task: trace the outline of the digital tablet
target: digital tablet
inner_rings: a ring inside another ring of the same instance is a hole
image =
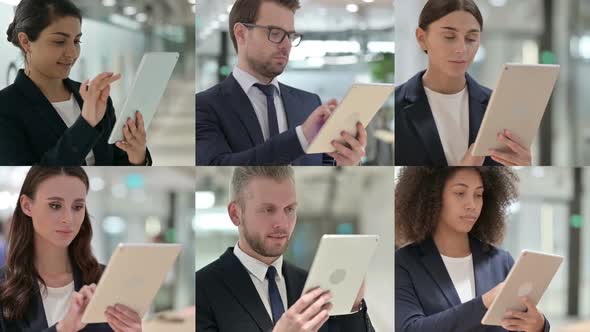
[[[104,313],[108,306],[112,306],[116,304],[122,304],[134,310],[141,318],[147,312],[155,295],[161,286],[167,274],[171,269],[181,250],[181,244],[120,244],[114,252],[99,281],[93,296],[86,308],[82,318],[82,324],[107,322]]]
[[[167,86],[175,66],[179,58],[179,53],[168,52],[144,53],[129,93],[121,110],[117,114],[117,120],[108,140],[108,144],[114,144],[118,141],[124,141],[122,129],[128,118],[136,119],[135,112],[138,111],[142,114],[146,131],[147,131]]]
[[[357,135],[356,125],[359,121],[366,127],[394,91],[394,85],[390,84],[353,84],[345,97],[309,144],[305,152],[308,154],[334,152],[335,150],[331,143],[334,140],[344,142],[340,134],[343,130],[354,136]]]
[[[311,266],[302,295],[317,287],[331,292],[332,298],[331,302],[333,307],[329,315],[341,315],[350,313],[363,281],[373,255],[380,239],[377,235],[323,235]]]
[[[506,278],[504,287],[497,296],[484,316],[481,322],[485,325],[494,325],[501,326],[501,322],[504,318],[508,310],[525,312],[526,307],[519,298],[526,295],[536,306],[556,273],[563,260],[562,256],[548,254],[527,250],[523,250]]]
[[[559,74],[560,65],[537,65],[515,64],[505,64],[495,89],[492,94],[482,121],[475,143],[473,151],[473,156],[490,156],[489,149],[495,149],[499,151],[510,151],[506,145],[498,141],[497,134],[502,133],[506,128],[521,139],[523,146],[530,147],[535,137]]]

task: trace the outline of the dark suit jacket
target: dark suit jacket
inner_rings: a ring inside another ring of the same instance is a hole
[[[296,133],[296,127],[302,124],[306,119],[321,103],[320,96],[280,84],[281,96],[287,117],[288,130],[265,141],[256,115],[252,105],[246,94],[231,73],[224,81],[207,90],[196,95],[196,165],[288,165],[312,165],[333,164],[333,160],[326,155],[320,154],[306,155],[302,149]]]
[[[422,71],[397,88],[395,94],[395,165],[404,166],[448,166],[436,124],[423,86],[422,77],[426,72]],[[470,75],[466,74],[467,86],[469,97],[469,139],[468,146],[474,143],[491,95],[491,90],[478,84]],[[496,166],[500,165],[487,156],[483,165],[490,166]]]
[[[115,112],[110,97],[105,115],[99,124],[93,128],[80,116],[72,127],[68,128],[52,105],[37,86],[20,70],[14,83],[0,92],[0,165],[20,165],[27,166],[35,164],[54,166],[72,166],[85,165],[85,157],[93,149],[97,166],[130,165],[127,154],[115,146],[107,143],[110,134],[115,123]],[[83,101],[79,93],[80,83],[67,79],[63,83],[73,94],[82,109]],[[152,164],[148,150],[147,154],[148,164]]]
[[[397,250],[395,254],[395,316],[396,332],[470,332],[474,331],[489,332],[507,331],[500,327],[481,325],[481,321],[487,309],[483,305],[482,295],[493,288],[507,277],[509,271],[515,262],[508,252],[491,246],[487,246],[478,240],[470,237],[470,243],[474,267],[476,297],[472,300],[462,304],[433,240],[429,238],[421,243],[413,243]],[[544,331],[548,332],[550,327],[549,323],[546,319]]]
[[[5,320],[2,314],[2,304],[0,298],[0,331],[5,332],[56,332],[56,326],[54,325],[48,328],[48,325],[39,288],[37,287],[35,295],[31,300],[26,315],[23,319],[16,321],[11,321]],[[104,323],[99,324],[88,324],[85,328],[80,331],[84,332],[111,332],[113,331],[108,324]],[[81,272],[76,266],[73,270],[74,278],[75,290],[79,291],[84,285]],[[5,272],[3,268],[0,272],[0,279],[4,280]],[[103,271],[105,267],[101,265]]]
[[[247,270],[233,253],[233,248],[229,248],[221,257],[196,273],[196,298],[197,332],[270,332],[273,328],[273,323],[260,298]],[[361,311],[350,315],[334,316],[319,330],[322,332],[355,332],[374,331],[368,317],[366,307]],[[300,298],[308,273],[284,261],[282,271],[286,283],[289,308]]]

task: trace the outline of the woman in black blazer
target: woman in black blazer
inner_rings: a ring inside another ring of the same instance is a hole
[[[70,0],[22,0],[16,8],[15,16],[7,31],[7,39],[24,53],[25,69],[18,72],[15,82],[0,92],[0,165],[30,165],[34,164],[70,166],[87,165],[151,165],[151,159],[146,146],[146,135],[142,116],[138,112],[135,121],[129,118],[123,132],[125,139],[114,146],[106,143],[115,123],[115,112],[109,96],[111,84],[121,77],[112,73],[102,73],[92,80],[80,84],[69,79],[70,70],[80,55],[81,12]]]
[[[81,323],[81,318],[91,298],[104,267],[98,263],[91,250],[92,229],[86,205],[86,197],[89,186],[88,176],[81,167],[55,167],[33,166],[25,178],[13,216],[9,233],[6,264],[0,272],[0,331],[7,332],[63,332],[84,331],[101,332],[114,331],[136,332],[141,331],[141,318],[133,310],[118,304],[109,307],[105,314],[109,323],[85,325]]]
[[[527,312],[511,311],[506,313],[501,327],[481,325],[481,320],[497,295],[515,261],[509,253],[495,246],[503,239],[507,209],[517,196],[517,176],[507,167],[405,167],[400,171],[395,190],[395,228],[396,246],[402,247],[395,252],[395,312],[396,332],[499,332],[504,331],[549,332],[550,324],[530,300],[523,298],[523,303],[527,308]]]
[[[483,18],[474,0],[429,0],[421,12],[416,37],[420,46],[428,56],[428,69],[420,72],[396,89],[395,98],[395,164],[407,166],[460,166],[496,165],[517,166],[531,165],[532,161],[530,149],[519,143],[520,139],[508,131],[498,134],[498,140],[509,148],[510,152],[491,151],[491,158],[475,157],[470,152],[480,127],[491,94],[490,90],[479,84],[466,73],[479,48],[481,31],[483,30]]]

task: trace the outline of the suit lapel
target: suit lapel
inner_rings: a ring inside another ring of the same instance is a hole
[[[222,93],[224,96],[223,103],[225,104],[224,110],[230,111],[235,113],[246,128],[249,135],[254,145],[258,145],[264,143],[264,137],[254,109],[248,97],[239,84],[235,79],[231,73],[221,84],[222,86]]]
[[[461,301],[445,266],[438,250],[436,247],[432,238],[427,238],[421,245],[424,255],[422,258],[422,263],[424,267],[428,272],[446,298],[451,308],[452,307],[461,304]]]
[[[302,296],[303,288],[305,283],[305,279],[301,278],[300,274],[296,273],[295,267],[284,261],[282,271],[285,280],[287,291],[287,297],[288,307],[290,307]]]
[[[279,82],[281,97],[287,118],[288,128],[294,128],[302,124],[306,119],[307,114],[301,110],[301,102],[293,95],[288,87],[280,83]]]
[[[490,262],[490,260],[486,259],[486,255],[483,250],[483,244],[479,241],[471,237],[470,238],[470,245],[473,257],[473,263],[475,283],[476,297],[481,296],[494,287],[495,283],[488,277],[493,274],[493,267]]]
[[[470,75],[466,74],[467,86],[468,91],[469,95],[469,140],[468,144],[469,146],[474,143],[482,121],[485,111],[487,107],[488,100],[487,94],[482,89],[480,85],[472,79]]]
[[[19,70],[15,83],[21,92],[25,95],[26,99],[30,102],[32,110],[37,114],[39,121],[44,123],[49,127],[50,127],[57,138],[61,137],[62,133],[68,128],[49,101],[43,94],[40,89],[36,86],[32,80],[26,76],[23,70]]]
[[[423,86],[422,79],[423,71],[409,81],[408,92],[404,98],[410,103],[402,110],[408,114],[409,119],[425,148],[433,164],[447,166],[447,162],[443,148],[433,115]]]
[[[272,321],[265,308],[255,287],[252,282],[250,277],[246,269],[233,253],[233,248],[229,248],[220,258],[221,264],[221,277],[225,285],[230,289],[230,293],[234,295],[236,299],[256,323],[262,332],[272,330],[273,326]]]

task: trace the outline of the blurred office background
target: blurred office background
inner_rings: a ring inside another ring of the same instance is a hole
[[[481,47],[470,70],[471,74],[482,84],[493,89],[500,74],[502,63],[561,64],[560,75],[548,109],[544,117],[537,139],[533,145],[533,156],[535,165],[581,166],[590,165],[590,114],[588,110],[590,96],[587,92],[590,87],[586,78],[590,75],[590,0],[475,0],[484,16],[484,27],[481,39]],[[415,30],[418,24],[418,17],[427,0],[394,0],[395,14],[396,65],[395,84],[401,84],[427,66],[427,57],[419,48],[415,38]]]
[[[120,110],[131,87],[135,73],[145,52],[179,52],[180,57],[154,119],[148,132],[148,146],[152,154],[154,165],[185,166],[195,165],[194,103],[195,43],[195,0],[72,0],[83,11],[81,55],[71,73],[71,78],[78,81],[94,78],[98,74],[105,71],[114,71],[122,74],[122,79],[114,84],[111,94],[116,111]],[[19,50],[3,38],[0,42],[0,90],[13,82],[18,69],[24,68],[24,60]],[[21,0],[0,0],[0,31],[4,32],[13,19],[15,7]]]
[[[565,258],[557,274],[542,298],[539,307],[549,320],[553,331],[561,332],[578,331],[588,331],[588,325],[578,330],[571,327],[584,322],[590,323],[590,251],[590,228],[588,224],[590,217],[590,198],[587,194],[590,183],[590,168],[542,167],[515,167],[514,169],[519,178],[519,200],[511,205],[505,239],[501,245],[503,249],[508,250],[515,260],[523,249],[530,249],[564,256]],[[396,173],[401,168],[396,167]]]
[[[301,0],[301,8],[295,15],[295,30],[305,34],[300,46],[292,48],[289,64],[283,74],[278,78],[280,82],[301,89],[318,94],[324,103],[333,98],[342,100],[352,83],[393,83],[393,54],[394,50],[393,33],[393,0]],[[219,0],[217,1],[198,1],[197,6],[197,61],[197,91],[206,90],[224,79],[230,73],[237,62],[237,57],[228,33],[228,15],[235,0]],[[367,156],[364,161],[366,165],[393,165],[393,94],[368,127],[369,137]]]
[[[192,331],[194,331],[194,247],[194,239],[191,235],[191,222],[194,216],[194,167],[159,167],[155,168],[111,167],[85,167],[90,180],[90,190],[87,197],[87,206],[92,222],[93,230],[92,249],[99,262],[106,264],[118,243],[180,243],[184,248],[154,300],[149,318],[154,319],[153,313],[192,311]],[[28,167],[0,167],[0,219],[2,232],[0,236],[0,266],[4,264],[5,241],[9,223]],[[173,331],[169,326],[165,331]]]
[[[311,264],[322,234],[380,234],[380,243],[370,265],[366,280],[366,296],[370,317],[376,331],[393,331],[393,223],[393,193],[392,189],[393,175],[390,167],[339,168],[298,167],[295,172],[298,207],[297,212],[297,223],[285,256],[291,263],[308,270]],[[199,167],[197,171],[196,214],[193,225],[196,237],[196,269],[198,270],[215,260],[229,247],[234,247],[238,239],[238,231],[227,215],[228,191],[232,171],[232,167]]]

